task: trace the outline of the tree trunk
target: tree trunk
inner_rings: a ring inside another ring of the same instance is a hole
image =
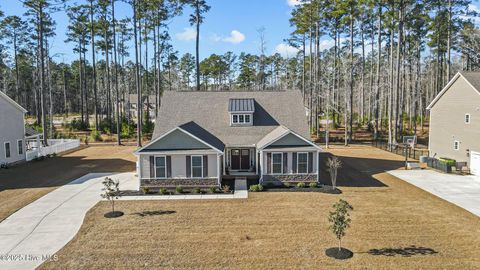
[[[118,76],[117,55],[116,29],[115,8],[115,0],[112,0],[111,4],[112,6],[112,19],[113,29],[114,61],[114,72],[115,82],[116,104],[116,121],[117,141],[117,145],[121,145],[121,136],[120,121],[121,123],[120,112],[119,104],[120,102],[119,95]]]
[[[200,22],[200,10],[199,1],[197,0],[196,3],[196,16],[197,20],[196,23],[196,85],[197,91],[200,91],[200,70],[199,51],[199,42]]]
[[[138,50],[138,45],[137,22],[137,4],[136,0],[133,0],[132,5],[133,3],[133,12],[134,36],[135,58],[135,79],[136,83],[137,101],[137,146],[140,147],[142,146],[141,115],[142,107],[140,81],[139,59]]]

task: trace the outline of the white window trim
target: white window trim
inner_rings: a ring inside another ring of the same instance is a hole
[[[470,113],[466,113],[465,116],[464,120],[465,124],[470,124],[471,122],[471,114]],[[467,115],[468,117],[468,123],[467,120]]]
[[[252,125],[253,118],[253,114],[247,113],[231,113],[230,121],[231,125]],[[244,121],[242,122],[240,122],[240,116],[243,116]],[[234,122],[233,118],[235,117],[233,116],[237,116],[237,122]],[[246,121],[245,120],[246,116],[248,116],[249,120],[248,122]]]
[[[201,155],[193,155],[189,158],[191,158],[190,163],[191,168],[189,169],[191,169],[190,174],[191,172],[191,178],[203,178],[204,173],[203,168],[203,156]],[[200,157],[201,163],[201,168],[202,172],[200,177],[194,177],[193,174],[193,158],[196,157]]]
[[[12,154],[11,149],[11,145],[10,141],[6,141],[5,143],[4,141],[4,151],[5,159],[11,158]],[[9,149],[10,157],[7,157],[7,153],[6,149],[7,150],[6,146],[7,144],[9,145]]]
[[[459,151],[460,149],[460,141],[456,140],[454,142],[454,149],[455,151]],[[459,147],[456,147],[457,146]]]
[[[282,175],[284,173],[283,170],[283,152],[272,152],[271,155],[272,153],[271,162],[271,174],[274,175]],[[275,173],[274,170],[273,162],[274,160],[274,155],[280,155],[281,157],[281,173]]]
[[[17,151],[18,155],[23,155],[24,153],[24,147],[25,149],[23,142],[23,140],[19,139],[21,140],[17,140]],[[21,142],[22,148],[22,153],[20,153],[19,149],[20,151],[19,146],[18,148],[20,142]]]
[[[167,159],[166,155],[155,155],[154,158],[154,165],[155,179],[166,179],[167,177]],[[165,177],[157,177],[157,157],[164,157],[165,166],[164,167],[165,173]]]
[[[310,173],[308,172],[309,168],[308,170],[309,158],[309,152],[297,152],[297,165],[296,163],[297,173],[295,174],[306,174]],[[301,154],[306,154],[307,158],[307,164],[306,162],[307,167],[306,168],[306,172],[299,172],[299,155]]]

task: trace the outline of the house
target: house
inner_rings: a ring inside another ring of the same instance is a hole
[[[135,152],[138,157],[138,174],[140,187],[185,186],[220,186],[223,179],[234,179],[238,177],[246,177],[263,183],[280,184],[284,182],[319,182],[318,160],[321,149],[310,141],[309,131],[302,96],[299,91],[215,92],[179,92],[167,91],[162,98],[162,106],[159,111],[151,142]]]
[[[147,96],[142,96],[143,102],[143,112],[142,117],[144,117],[144,115],[148,108],[149,115],[151,121],[155,121],[155,112],[156,96],[154,95],[149,95],[147,100]],[[128,108],[128,112],[132,120],[133,119],[135,123],[137,120],[137,107],[138,109],[137,102],[138,104],[137,95],[135,94],[130,94],[129,96],[127,108]]]
[[[430,155],[438,158],[445,157],[454,159],[458,162],[467,162],[470,169],[473,174],[480,175],[480,72],[458,72],[440,93],[435,98],[427,108],[430,112],[430,124],[429,151]]]
[[[25,160],[25,133],[24,116],[27,111],[4,93],[0,91],[0,164],[11,164],[20,162]]]

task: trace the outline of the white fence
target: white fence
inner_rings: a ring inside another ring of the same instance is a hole
[[[48,139],[48,142],[49,146],[37,148],[33,148],[32,150],[26,151],[26,161],[30,161],[38,157],[44,156],[55,153],[57,154],[76,148],[80,146],[80,140],[76,139]]]

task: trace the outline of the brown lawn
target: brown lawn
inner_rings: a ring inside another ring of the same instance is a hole
[[[345,184],[342,195],[331,195],[316,193],[250,193],[248,200],[184,201],[122,201],[115,204],[127,215],[116,219],[106,219],[102,215],[109,210],[109,204],[103,201],[90,210],[77,236],[58,253],[59,261],[44,263],[40,269],[62,268],[67,269],[164,269],[277,269],[282,268],[315,269],[476,269],[480,266],[480,218],[383,172],[388,169],[401,166],[401,157],[366,146],[354,146],[348,148],[336,147],[330,151],[342,157],[345,165],[340,176]],[[336,241],[328,230],[327,214],[332,204],[341,198],[348,200],[355,208],[352,214],[352,225],[344,240],[344,245],[355,253],[353,258],[345,261],[336,261],[324,255],[325,249],[336,245]],[[346,182],[350,177],[354,178],[350,184]]]
[[[11,168],[7,170],[0,170],[0,221],[4,219],[19,209],[39,198],[58,187],[67,183],[81,176],[91,172],[126,172],[135,170],[135,156],[132,154],[136,147],[124,146],[120,147],[103,145],[103,146],[88,147],[65,155],[36,162],[25,163]]]

